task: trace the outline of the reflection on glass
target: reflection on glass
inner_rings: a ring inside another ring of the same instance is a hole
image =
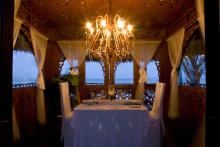
[[[132,93],[131,95],[131,90],[121,89],[116,89],[115,99],[118,100],[127,100],[131,99]]]

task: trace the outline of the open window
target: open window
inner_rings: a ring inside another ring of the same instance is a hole
[[[206,74],[205,55],[205,48],[200,31],[198,28],[193,34],[187,45],[184,49],[183,56],[179,72],[179,84],[192,85],[196,85],[194,86],[201,85],[205,85],[206,83]]]
[[[87,85],[94,84],[102,84],[100,85],[104,84],[104,74],[101,63],[98,61],[85,61],[85,82]]]
[[[20,31],[13,51],[13,58],[12,81],[13,85],[24,84],[36,83],[38,72],[38,70],[36,62],[31,43],[22,31]]]
[[[117,65],[115,73],[115,84],[133,84],[134,82],[134,66],[133,61],[129,61],[127,62],[121,62]]]
[[[37,65],[35,61],[35,58],[33,54],[29,52],[19,51],[13,51],[13,85],[21,84],[36,83],[36,81],[38,73]]]
[[[147,83],[150,84],[156,83],[159,82],[159,74],[157,66],[157,62],[159,62],[155,60],[151,60],[147,65],[147,77],[148,75],[147,79],[148,79]]]

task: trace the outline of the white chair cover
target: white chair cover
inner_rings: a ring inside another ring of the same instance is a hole
[[[69,147],[73,145],[73,130],[70,125],[70,122],[73,115],[73,112],[71,108],[69,93],[69,87],[68,82],[62,82],[64,83],[59,83],[59,87],[61,99],[61,106],[62,118],[61,139],[64,139],[64,147]]]
[[[164,123],[163,118],[163,99],[165,87],[165,83],[157,83],[156,85],[155,96],[153,105],[152,109],[149,114],[149,120],[148,127],[146,135],[147,135],[146,137],[147,147],[161,147],[161,135],[164,135],[165,131]]]

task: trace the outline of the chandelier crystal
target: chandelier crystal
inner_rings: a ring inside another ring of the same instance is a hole
[[[122,18],[118,15],[115,15],[115,16],[112,23],[111,20],[107,15],[103,16],[97,16],[95,22],[95,26],[90,22],[86,22],[86,44],[89,57],[101,58],[99,59],[108,61],[112,57],[116,58],[116,60],[126,60],[130,58],[130,52],[133,48],[134,45],[133,40],[134,42],[133,25],[129,24]]]

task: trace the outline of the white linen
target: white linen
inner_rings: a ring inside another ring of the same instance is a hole
[[[71,126],[71,120],[74,114],[72,110],[71,112],[70,112],[64,116],[62,116],[62,121],[61,140],[63,140],[64,144],[64,147],[72,147],[73,145],[73,141],[72,136],[74,136],[74,131]]]
[[[204,7],[204,0],[196,0],[196,8],[198,16],[198,19],[197,19],[199,23],[203,38],[204,40],[205,38],[205,22]]]
[[[61,106],[62,118],[61,135],[61,140],[65,139],[64,140],[64,147],[67,147],[72,146],[72,140],[73,130],[70,125],[71,119],[73,116],[73,112],[71,108],[71,106],[69,94],[69,87],[68,82],[61,82],[63,83],[59,83],[59,88],[61,99]]]
[[[81,104],[75,108],[73,117],[71,121],[71,127],[73,128],[74,132],[73,136],[72,136],[74,147],[160,147],[160,138],[156,138],[159,136],[160,132],[149,132],[149,128],[154,126],[160,130],[160,124],[156,123],[152,124],[150,123],[156,119],[151,119],[147,110],[143,105],[89,105]],[[154,141],[154,143],[147,142],[147,138],[154,139],[152,140],[157,140],[156,145]]]
[[[14,0],[14,17],[16,17],[17,12],[19,8],[21,1],[22,0]]]
[[[43,125],[46,124],[46,114],[45,105],[44,94],[45,84],[42,70],[43,68],[44,63],[46,54],[46,50],[47,46],[48,38],[41,34],[35,29],[32,26],[30,29],[30,33],[33,47],[35,58],[38,68],[38,76],[36,84],[37,86],[36,98],[37,110],[37,119],[39,123]]]
[[[13,30],[14,28],[13,33],[13,49],[16,43],[17,39],[20,29],[22,22],[22,21],[17,18],[15,18],[14,22],[14,26]]]
[[[68,82],[61,82],[63,83],[59,83],[59,88],[61,99],[61,111],[63,116],[67,116],[70,112],[72,112],[70,99],[69,92],[69,86]]]
[[[179,106],[178,89],[178,73],[177,69],[180,65],[182,57],[182,48],[184,37],[185,32],[185,28],[181,28],[175,33],[167,39],[168,45],[168,49],[170,60],[172,66],[171,79],[171,88],[170,92],[168,116],[171,118],[177,118],[179,115]]]
[[[134,46],[134,50],[131,51],[131,54],[140,68],[139,71],[140,76],[139,80],[138,85],[135,96],[135,99],[142,99],[143,101],[144,87],[144,83],[147,82],[148,79],[147,78],[146,66],[152,58],[154,54],[160,43],[160,41],[142,41],[138,40],[140,41],[135,41]]]
[[[59,41],[57,42],[64,55],[66,58],[66,59],[70,65],[71,68],[73,68],[77,67],[77,69],[74,70],[78,72],[78,68],[81,65],[85,58],[87,53],[86,48],[86,42],[81,40],[67,41],[69,40],[62,40],[64,41]],[[78,89],[76,92],[77,99],[80,103],[80,97],[78,91]]]
[[[86,45],[85,41],[77,40],[73,40],[75,41],[58,41],[58,44],[67,60],[70,65],[70,67],[73,67],[80,66],[83,61],[85,58],[87,53],[86,50]]]

